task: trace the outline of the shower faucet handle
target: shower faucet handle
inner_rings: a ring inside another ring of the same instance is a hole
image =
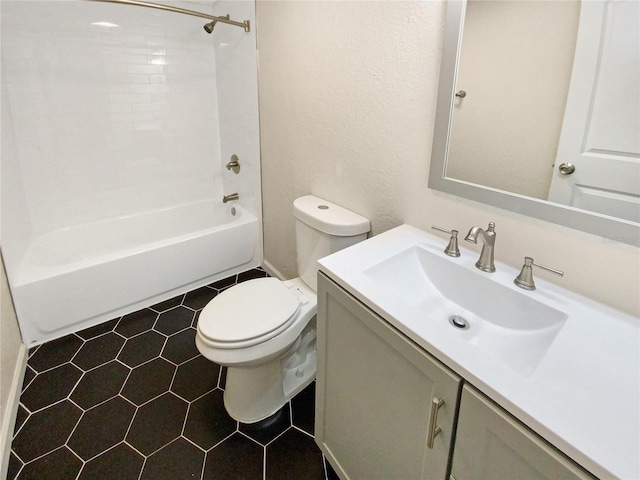
[[[240,172],[240,168],[239,159],[237,155],[233,154],[229,163],[226,164],[227,171],[228,170],[233,170],[233,172],[237,174]]]
[[[457,237],[458,231],[456,230],[449,230],[433,225],[432,224],[431,228],[451,235],[449,242],[447,246],[444,251],[446,255],[454,257],[460,257],[460,251],[458,245],[458,241]]]

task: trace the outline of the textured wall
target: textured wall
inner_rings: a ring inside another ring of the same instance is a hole
[[[311,193],[344,206],[371,219],[374,235],[406,222],[427,230],[431,224],[462,230],[496,221],[498,236],[495,259],[519,268],[525,255],[567,272],[562,280],[540,271],[538,276],[631,313],[640,316],[640,250],[631,246],[609,242],[588,234],[427,189],[445,4],[437,1],[389,2],[296,2],[258,1],[257,6],[265,241],[265,259],[286,277],[296,277],[295,242],[292,203],[297,196]],[[476,246],[464,243],[461,247],[478,250]]]

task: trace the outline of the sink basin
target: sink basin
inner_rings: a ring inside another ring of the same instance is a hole
[[[436,252],[417,246],[412,246],[364,270],[363,274],[374,282],[385,288],[388,293],[421,311],[424,322],[449,323],[451,335],[455,335],[516,371],[524,375],[531,375],[565,322],[567,315],[534,299],[530,295],[492,280],[487,273],[471,270],[447,258],[440,252]],[[454,315],[458,319],[457,324],[451,320]]]

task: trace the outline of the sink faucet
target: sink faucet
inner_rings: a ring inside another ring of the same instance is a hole
[[[482,271],[487,272],[495,272],[494,255],[494,249],[496,237],[495,228],[495,223],[490,222],[486,231],[479,227],[475,226],[471,228],[464,240],[476,244],[478,236],[481,240],[483,245],[479,259],[476,263],[475,266]]]

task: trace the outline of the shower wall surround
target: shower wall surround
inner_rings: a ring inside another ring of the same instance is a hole
[[[203,30],[206,19],[137,6],[85,1],[2,1],[2,74],[2,247],[11,283],[30,244],[51,232],[100,221],[129,217],[198,202],[221,201],[223,194],[240,192],[240,205],[261,220],[261,204],[255,31],[248,33],[237,27],[218,23],[211,35]],[[253,1],[172,1],[164,3],[213,15],[230,15],[232,19],[249,20],[254,31],[255,5]],[[239,156],[243,171],[237,176],[223,167],[234,153]],[[257,231],[253,257],[257,265],[262,259],[261,233]]]

